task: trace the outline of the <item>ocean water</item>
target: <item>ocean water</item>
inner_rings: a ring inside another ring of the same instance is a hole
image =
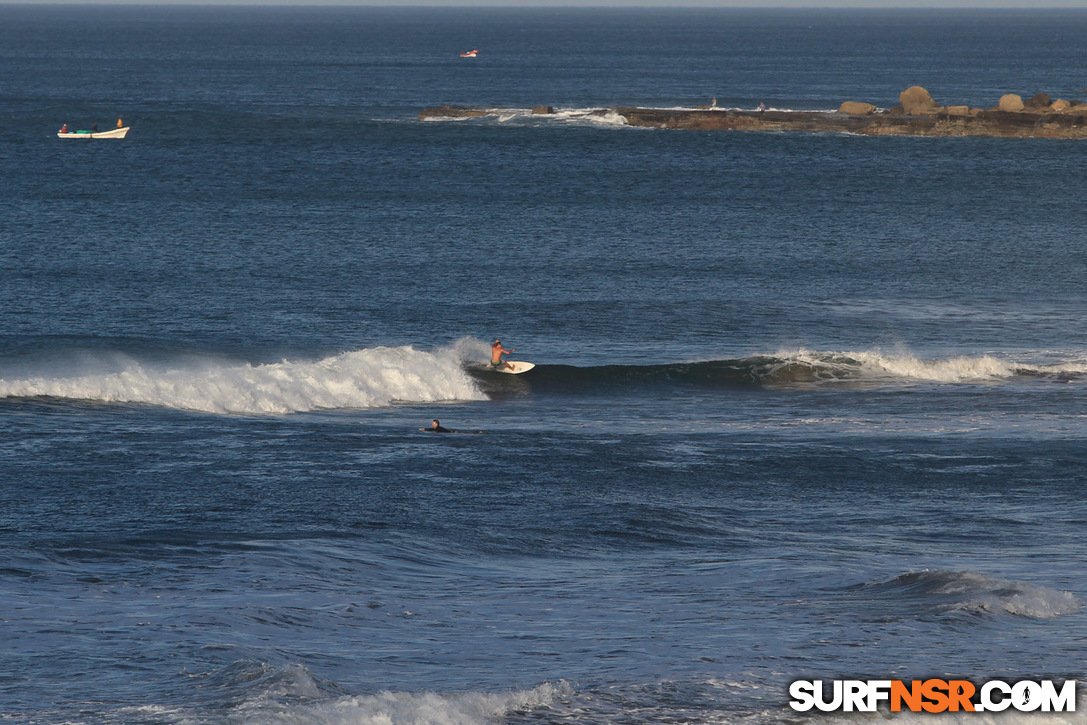
[[[1084,99],[1085,11],[661,11],[0,6],[0,311],[0,720],[6,723],[213,725],[237,723],[434,724],[793,723],[840,718],[801,716],[787,707],[790,681],[821,678],[1086,679],[1087,355],[1084,143],[1054,140],[875,138],[830,134],[690,132],[637,129],[588,111],[617,104],[832,109],[845,99],[891,106],[902,89],[920,83],[940,102],[992,106],[1004,92]],[[446,102],[509,108],[482,119],[419,121],[419,110]],[[493,337],[538,367],[518,377],[484,369]],[[59,125],[112,127],[120,116],[132,130],[124,141],[59,140]],[[1075,713],[1001,718],[1001,722],[1082,722]],[[946,722],[949,717],[883,714],[894,721]],[[460,435],[419,433],[435,417]],[[559,111],[543,118],[523,110],[544,103]]]

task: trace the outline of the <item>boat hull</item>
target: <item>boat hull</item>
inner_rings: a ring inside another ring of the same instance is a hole
[[[131,128],[127,126],[106,131],[98,132],[82,131],[61,133],[63,132],[58,132],[58,138],[68,138],[101,139],[123,139]]]

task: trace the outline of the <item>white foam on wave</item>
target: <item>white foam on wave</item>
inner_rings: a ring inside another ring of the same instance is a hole
[[[700,111],[746,113],[755,113],[759,111],[759,107],[741,106],[718,106],[714,107],[702,105],[698,106],[680,105],[679,106],[651,107],[644,107],[650,110],[660,110],[689,112]],[[788,107],[781,107],[767,106],[763,111],[794,113],[821,113],[828,114],[837,112],[837,109],[803,109]]]
[[[840,372],[838,377],[852,379],[885,379],[889,378],[944,383],[1000,381],[1007,380],[1023,375],[1052,376],[1087,374],[1087,361],[1079,359],[1049,363],[1025,362],[998,357],[994,355],[958,356],[934,359],[925,359],[906,351],[888,353],[880,351],[851,351],[831,353],[797,350],[779,352],[778,357]]]
[[[422,119],[423,123],[436,123],[459,122],[464,122],[473,120],[474,117],[466,116],[429,116]]]
[[[236,695],[236,687],[245,693],[232,699],[231,705],[202,711],[187,707],[165,708],[154,705],[124,708],[119,713],[123,721],[152,718],[159,722],[216,725],[493,725],[512,714],[555,705],[571,699],[575,693],[567,682],[544,683],[531,689],[492,693],[478,691],[446,694],[431,692],[382,691],[371,695],[330,694],[336,687],[330,683],[318,681],[306,667],[296,664],[277,667],[265,664],[241,664],[229,669],[232,677],[225,686]]]
[[[591,108],[560,108],[546,114],[536,114],[530,109],[504,109],[497,116],[497,122],[502,123],[518,123],[549,124],[553,123],[579,125],[610,126],[626,126],[628,121],[625,117],[611,109]]]
[[[926,360],[912,355],[888,356],[876,353],[848,353],[848,356],[858,360],[865,369],[872,370],[898,377],[937,382],[955,382],[1006,379],[1014,376],[1018,367],[1015,363],[988,355],[974,357],[968,356],[958,356],[946,359]]]
[[[469,116],[434,116],[423,119],[430,122],[470,121],[517,125],[565,124],[574,125],[585,125],[609,127],[627,127],[627,118],[611,109],[595,108],[561,108],[546,114],[537,114],[528,108],[487,108],[485,115]]]
[[[531,117],[531,110],[527,109],[499,109],[493,115],[497,116],[498,123],[508,123],[517,120],[523,120]]]
[[[587,124],[599,126],[627,126],[627,118],[611,109],[584,108],[557,109],[553,114],[549,114],[545,117],[560,122],[579,124]]]
[[[483,114],[467,116],[427,116],[423,120],[427,122],[460,122],[469,121],[516,125],[566,124],[571,125],[622,128],[630,127],[627,118],[613,108],[595,107],[578,107],[556,108],[552,113],[537,114],[530,108],[481,107]],[[758,108],[690,106],[679,105],[659,107],[635,107],[650,110],[688,112],[704,111],[713,112],[731,112],[754,113]],[[802,110],[790,108],[771,107],[763,110],[769,111],[793,113],[818,113],[829,114],[836,113],[837,109]]]
[[[266,703],[258,703],[237,713],[242,716],[232,722],[289,725],[308,723],[331,725],[491,725],[513,713],[546,706],[572,696],[572,689],[565,683],[546,683],[532,689],[502,693],[473,692],[457,694],[418,693],[385,691],[374,695],[341,697],[317,703],[270,706]]]
[[[1016,581],[1012,581],[970,572],[960,572],[950,575],[941,593],[961,595],[962,599],[957,605],[958,610],[991,613],[1000,613],[1039,619],[1050,619],[1078,612],[1081,606],[1080,602],[1072,593],[1045,586]]]
[[[446,122],[479,121],[483,120],[496,121],[500,123],[505,123],[515,120],[529,118],[533,115],[531,109],[523,108],[488,107],[479,107],[475,110],[481,111],[480,115],[461,115],[445,116],[439,115],[423,117],[423,122]]]
[[[910,592],[923,599],[935,602],[938,610],[946,613],[959,612],[974,614],[1009,615],[1039,619],[1051,619],[1078,612],[1082,605],[1081,601],[1069,592],[1037,584],[1003,579],[989,575],[966,571],[923,570],[902,575],[886,583],[901,591]]]
[[[476,341],[465,341],[434,351],[415,350],[412,346],[371,348],[348,352],[315,361],[289,361],[259,365],[188,359],[177,365],[146,365],[133,358],[117,358],[106,372],[89,363],[85,372],[15,378],[0,378],[0,397],[49,397],[117,403],[135,403],[221,414],[280,414],[324,409],[385,407],[395,402],[426,402],[486,399],[464,369],[463,360],[482,346]]]

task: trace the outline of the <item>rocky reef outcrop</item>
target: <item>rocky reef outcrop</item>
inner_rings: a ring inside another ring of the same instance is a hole
[[[901,92],[897,103],[886,111],[866,101],[844,101],[836,112],[743,110],[704,107],[693,109],[662,109],[631,107],[604,108],[592,112],[603,116],[617,114],[623,117],[629,125],[673,129],[712,130],[748,130],[822,132],[843,132],[872,135],[971,136],[1033,138],[1087,138],[1087,103],[1062,99],[1053,100],[1047,93],[1037,93],[1025,102],[1019,94],[1004,94],[993,107],[985,109],[961,105],[941,105],[922,86],[913,86]],[[448,117],[478,117],[499,114],[503,109],[493,107],[448,105],[423,109],[419,118]],[[554,113],[551,106],[538,106],[530,110],[536,114]]]
[[[939,112],[940,106],[935,102],[927,89],[919,86],[913,86],[901,92],[899,96],[899,105],[904,115],[932,115]]]

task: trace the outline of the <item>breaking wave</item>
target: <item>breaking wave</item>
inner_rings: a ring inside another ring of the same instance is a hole
[[[529,108],[496,108],[486,108],[482,115],[468,117],[458,116],[434,116],[426,118],[425,122],[456,122],[473,121],[477,123],[529,126],[551,125],[555,124],[564,125],[618,127],[627,127],[627,119],[613,109],[603,108],[557,108],[552,113],[536,114]]]
[[[282,707],[267,706],[255,708],[251,715],[241,721],[266,724],[309,722],[350,725],[381,725],[391,723],[409,723],[423,725],[491,725],[502,720],[509,714],[545,706],[562,697],[568,697],[572,690],[566,685],[545,684],[529,690],[500,693],[473,692],[460,694],[414,693],[384,691],[375,695],[342,697],[328,702],[302,706]]]
[[[528,375],[496,375],[482,361],[487,359],[487,344],[467,337],[448,347],[427,351],[408,346],[367,348],[316,360],[255,364],[189,357],[169,363],[149,363],[124,354],[84,361],[60,371],[60,363],[43,365],[38,372],[0,377],[0,398],[45,398],[148,405],[221,414],[280,414],[327,409],[359,409],[385,407],[397,403],[429,403],[443,401],[476,401],[517,392],[604,395],[619,389],[686,387],[717,389],[782,389],[818,386],[897,385],[921,382],[938,384],[1003,382],[1016,379],[1070,382],[1087,377],[1087,362],[1082,359],[1048,364],[1025,364],[992,356],[967,356],[926,360],[907,354],[889,355],[877,352],[826,353],[799,351],[731,359],[637,365],[576,366],[540,363]]]
[[[348,352],[312,362],[289,361],[258,365],[207,360],[189,360],[177,365],[149,365],[125,356],[106,365],[87,364],[84,372],[16,378],[0,378],[0,398],[25,397],[47,397],[115,403],[131,403],[223,414],[278,414],[323,409],[384,407],[396,402],[428,402],[484,399],[483,395],[464,370],[461,344],[431,352],[405,347],[379,347]]]
[[[1039,619],[1051,619],[1080,611],[1081,602],[1071,593],[1053,588],[1029,583],[1002,579],[983,574],[942,570],[924,570],[903,574],[886,581],[862,585],[856,591],[882,599],[894,601],[897,605],[912,609],[919,616],[947,616],[960,615],[993,616],[1007,615]]]
[[[908,354],[886,354],[878,352],[826,352],[793,351],[769,355],[731,359],[640,365],[611,365],[584,367],[561,365],[539,365],[528,375],[513,377],[476,373],[482,388],[491,395],[505,390],[526,388],[537,391],[601,393],[615,387],[673,385],[713,388],[781,388],[838,385],[878,385],[912,383],[992,383],[1023,379],[1039,379],[1063,382],[1079,379],[1087,375],[1087,361],[1082,360],[1049,364],[1026,364],[991,356],[964,356],[941,359],[924,359]]]
[[[539,126],[557,124],[564,125],[628,127],[628,119],[614,108],[595,107],[573,108],[558,107],[545,114],[537,114],[530,108],[502,107],[474,107],[479,115],[467,116],[429,116],[423,119],[427,122],[458,122],[473,121],[477,123],[531,126]],[[654,107],[654,110],[677,111],[706,111],[710,110],[739,112],[743,111],[750,112],[758,109],[754,107],[720,107],[712,110],[705,106],[680,106]],[[789,108],[770,107],[766,111],[795,112],[813,112]],[[838,109],[821,109],[814,112],[831,113]]]
[[[240,661],[208,676],[199,686],[213,693],[206,711],[148,706],[126,708],[120,715],[128,721],[153,719],[158,722],[244,725],[250,723],[265,725],[312,723],[324,725],[493,725],[512,714],[548,706],[573,697],[573,689],[565,682],[545,683],[531,689],[496,693],[480,692],[452,693],[382,691],[367,695],[347,695],[334,683],[316,678],[301,664],[274,665],[260,662]]]

